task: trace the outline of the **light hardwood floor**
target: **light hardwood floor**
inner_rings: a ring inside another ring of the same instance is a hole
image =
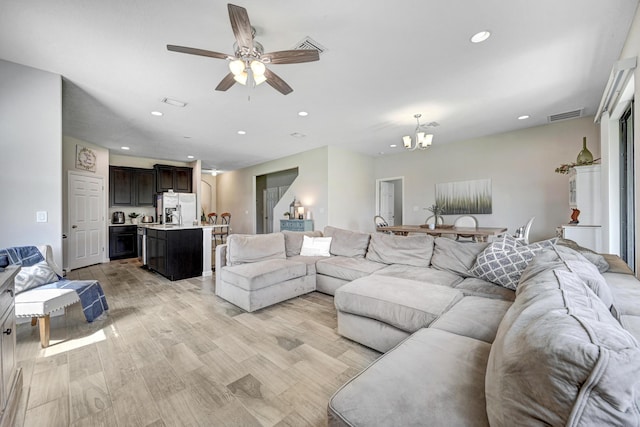
[[[125,260],[74,270],[68,277],[72,279],[98,279],[103,286],[110,308],[108,318],[89,324],[84,319],[79,304],[72,306],[64,316],[51,318],[51,347],[41,350],[37,330],[28,322],[17,326],[17,360],[24,373],[24,385],[16,426],[62,426],[286,426],[327,425],[326,408],[330,396],[344,383],[377,358],[381,354],[339,336],[336,331],[336,313],[331,296],[313,293],[249,314],[215,296],[213,278],[196,278],[172,282],[141,268],[137,260]]]

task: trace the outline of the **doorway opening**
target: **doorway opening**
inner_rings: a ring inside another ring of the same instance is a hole
[[[620,251],[621,257],[635,272],[635,194],[634,145],[634,125],[633,121],[634,113],[634,104],[632,101],[628,108],[622,115],[619,121],[620,129],[620,163],[619,167],[620,171]]]
[[[298,167],[290,169],[284,170],[263,175],[256,176],[255,180],[256,188],[256,234],[263,234],[272,233],[274,220],[277,216],[274,212],[274,208],[283,196],[291,184],[294,182],[298,175]]]
[[[402,225],[404,220],[403,215],[404,185],[404,177],[395,177],[391,178],[376,179],[376,215],[382,216],[390,226],[397,225]]]

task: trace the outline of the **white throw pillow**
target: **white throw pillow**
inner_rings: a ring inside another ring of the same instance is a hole
[[[315,237],[303,236],[303,242],[302,247],[300,253],[301,256],[321,256],[330,257],[330,252],[331,243],[332,237]]]
[[[55,282],[58,282],[58,277],[51,267],[47,263],[46,261],[42,261],[29,267],[22,267],[15,279],[15,292],[16,294],[39,286]]]

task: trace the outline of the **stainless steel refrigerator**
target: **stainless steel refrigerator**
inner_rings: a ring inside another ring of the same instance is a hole
[[[167,224],[193,225],[194,221],[198,221],[196,206],[196,193],[184,193],[166,192],[157,195],[156,204],[156,214],[160,223]]]

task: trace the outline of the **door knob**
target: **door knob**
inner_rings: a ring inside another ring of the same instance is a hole
[[[5,330],[4,329],[3,334],[10,335],[12,331],[12,330],[13,329],[9,328]]]
[[[73,225],[72,228],[72,229],[76,229],[77,227],[77,225]]]

